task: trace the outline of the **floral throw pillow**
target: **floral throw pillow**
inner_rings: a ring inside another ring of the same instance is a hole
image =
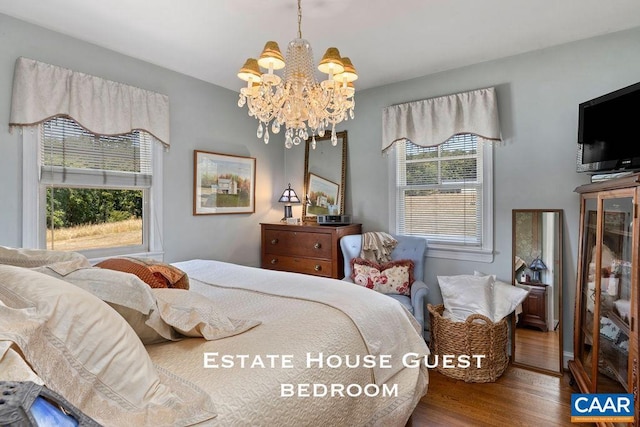
[[[355,258],[351,260],[352,273],[351,278],[354,283],[385,294],[393,294],[410,295],[410,289],[414,280],[413,275],[414,263],[410,260],[398,260],[389,262],[384,264],[380,264],[360,258]]]

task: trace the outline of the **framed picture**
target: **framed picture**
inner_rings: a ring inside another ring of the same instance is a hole
[[[311,215],[318,215],[335,214],[334,210],[337,202],[340,190],[340,185],[317,175],[309,172],[309,176],[307,186],[308,191],[307,194],[310,204],[307,208],[307,213]]]
[[[255,176],[256,162],[255,158],[230,155],[194,150],[194,196],[193,215],[248,213],[255,213]]]

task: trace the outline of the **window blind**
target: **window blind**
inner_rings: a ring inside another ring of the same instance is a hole
[[[47,184],[73,186],[150,188],[152,179],[152,151],[153,137],[144,131],[134,131],[125,135],[109,136],[96,135],[84,129],[71,119],[59,117],[46,121],[42,127],[40,150],[41,168],[41,182]]]
[[[432,243],[443,243],[482,247],[482,150],[478,150],[478,136],[471,134],[460,134],[437,146],[425,147],[418,146],[407,140],[402,144],[398,144],[397,167],[396,227],[399,234],[422,236]]]

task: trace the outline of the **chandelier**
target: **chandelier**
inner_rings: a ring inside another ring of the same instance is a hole
[[[285,125],[285,148],[291,148],[312,136],[311,146],[315,149],[315,136],[323,137],[327,128],[331,127],[332,133],[331,139],[333,146],[337,145],[335,125],[354,116],[355,98],[355,89],[353,83],[358,77],[356,71],[349,58],[340,56],[338,49],[334,47],[329,47],[318,65],[318,70],[327,75],[326,80],[318,83],[313,68],[313,55],[310,43],[302,38],[301,25],[302,15],[301,0],[298,0],[298,37],[289,43],[285,62],[276,41],[268,41],[258,59],[249,58],[239,72],[237,76],[248,84],[240,90],[238,106],[242,107],[246,104],[248,108],[248,114],[258,120],[257,137],[269,142],[269,126],[274,134],[279,133],[281,126]],[[284,79],[273,72],[284,68]]]

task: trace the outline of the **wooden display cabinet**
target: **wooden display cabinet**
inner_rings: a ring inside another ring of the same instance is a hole
[[[639,424],[638,375],[638,304],[640,253],[640,222],[638,218],[638,202],[640,198],[640,173],[630,176],[582,186],[575,189],[581,196],[580,230],[574,327],[574,360],[568,361],[573,378],[583,393],[632,393],[635,401],[635,426]]]

